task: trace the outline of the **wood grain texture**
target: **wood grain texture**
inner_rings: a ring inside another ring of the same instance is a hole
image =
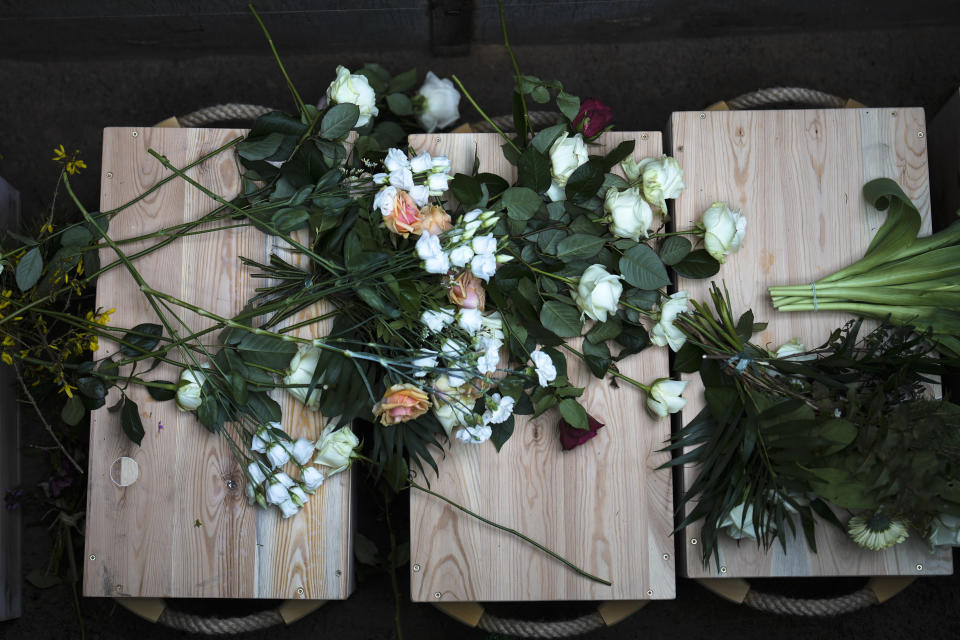
[[[774,348],[796,336],[808,347],[819,345],[850,317],[837,313],[775,313],[767,293],[767,286],[811,282],[860,258],[884,218],[863,200],[862,185],[881,176],[895,179],[917,206],[923,217],[922,233],[931,233],[926,144],[923,109],[902,109],[867,109],[709,112],[675,113],[671,117],[672,152],[682,165],[687,188],[676,202],[675,217],[677,228],[691,228],[713,201],[725,201],[744,212],[749,222],[742,251],[729,258],[714,280],[726,282],[735,314],[752,308],[757,322],[770,322],[767,329],[754,337],[754,343]],[[802,537],[791,541],[785,554],[778,545],[765,555],[749,539],[739,546],[724,535],[720,550],[722,574],[712,560],[708,568],[702,566],[699,548],[690,542],[698,537],[699,525],[688,527],[681,545],[685,556],[680,567],[688,577],[739,577],[950,574],[953,568],[949,549],[931,556],[924,541],[914,539],[881,553],[862,550],[841,531],[820,521],[817,528],[817,555],[809,552]],[[689,401],[681,417],[687,422],[705,406],[698,375],[686,376],[691,382],[685,394]],[[689,291],[693,299],[708,300],[709,282],[680,279],[677,288]],[[688,487],[694,476],[690,468],[684,470],[683,486]]]
[[[154,402],[141,387],[129,393],[138,402],[146,433],[140,448],[122,436],[117,416],[101,408],[92,415],[84,586],[84,596],[344,599],[352,590],[352,473],[340,473],[327,481],[298,516],[281,521],[278,511],[248,506],[244,493],[245,477],[222,438],[209,434],[189,413],[179,412],[174,402]],[[227,317],[238,313],[257,285],[238,261],[240,255],[265,263],[276,241],[249,227],[185,237],[135,262],[142,275],[153,287]],[[104,133],[101,209],[110,210],[139,195],[169,173],[146,152],[151,148],[166,156],[174,166],[184,166],[245,132],[237,130],[107,128]],[[113,239],[127,238],[195,219],[214,209],[215,203],[197,189],[176,178],[136,205],[122,211],[110,222]],[[128,273],[119,267],[101,276],[97,288],[97,305],[116,309],[111,324],[128,327],[158,320]],[[241,186],[232,150],[215,157],[187,172],[205,187],[229,199]],[[321,415],[301,409],[285,394],[276,393],[283,408],[283,428],[292,436],[316,439],[322,426]],[[139,465],[140,479],[124,489],[110,480],[110,465],[120,456],[131,456]],[[212,323],[176,307],[174,311],[194,331]],[[162,364],[146,378],[177,380],[177,368]],[[115,352],[118,345],[102,341],[99,356]],[[111,250],[100,252],[103,264],[115,259]],[[123,246],[128,253],[138,248],[136,244]]]
[[[0,363],[0,497],[5,496],[7,491],[17,488],[20,484],[20,414],[17,399],[17,381],[12,368]],[[22,572],[21,567],[21,509],[9,510],[0,507],[0,621],[20,617],[21,611]],[[18,230],[20,217],[18,192],[0,177],[0,229]]]
[[[589,572],[612,581],[611,588],[589,581],[522,541],[482,523],[425,494],[411,490],[411,566],[411,592],[413,601],[452,601],[666,599],[676,596],[672,538],[672,488],[669,473],[654,470],[668,458],[656,451],[669,435],[669,423],[650,419],[643,408],[644,394],[627,384],[616,390],[589,375],[584,366],[573,357],[568,359],[571,382],[586,388],[582,401],[588,411],[606,425],[593,440],[571,452],[562,452],[557,436],[558,414],[553,410],[536,419],[517,417],[514,435],[498,454],[491,442],[476,446],[453,441],[440,464],[439,478],[431,478],[432,489],[494,521],[522,532]],[[411,135],[412,149],[450,156],[453,172],[470,172],[476,151],[482,172],[492,172],[514,182],[516,170],[502,157],[500,137],[494,134]],[[646,382],[668,374],[665,350],[651,350],[623,361],[622,373]],[[602,136],[597,154],[628,138],[637,140],[636,158],[660,154],[661,134],[619,133]]]

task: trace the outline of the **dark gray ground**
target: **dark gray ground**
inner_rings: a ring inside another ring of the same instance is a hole
[[[560,79],[572,93],[601,98],[613,106],[619,130],[662,130],[671,111],[693,109],[758,88],[778,85],[811,87],[853,98],[872,106],[923,106],[929,121],[960,83],[960,30],[955,25],[896,29],[659,40],[647,32],[636,42],[515,46],[524,73]],[[73,50],[67,40],[40,59],[0,58],[0,174],[21,190],[25,219],[47,207],[58,169],[48,160],[55,145],[80,149],[90,168],[79,181],[81,197],[96,207],[102,128],[109,125],[146,125],[219,102],[247,102],[290,108],[286,91],[263,42],[254,40],[245,56],[149,55],[132,59],[88,49]],[[925,578],[885,605],[833,620],[783,619],[726,603],[689,580],[678,579],[678,600],[654,603],[617,627],[595,634],[595,638],[808,638],[812,636],[879,639],[952,638],[960,634],[960,578]],[[468,58],[432,58],[422,45],[408,51],[377,52],[359,40],[341,55],[285,55],[287,65],[303,96],[320,97],[339,63],[352,68],[376,60],[396,73],[414,65],[444,77],[456,72],[491,115],[509,112],[509,63],[502,47],[475,44]],[[393,633],[393,603],[388,579],[381,573],[360,581],[356,593],[346,602],[332,603],[293,626],[249,635],[253,638],[390,638]],[[43,592],[25,585],[23,618],[0,624],[1,638],[37,640],[80,637],[68,589],[59,586]],[[179,637],[178,633],[137,619],[110,601],[84,598],[82,604],[89,638],[140,638]],[[426,605],[402,606],[407,638],[483,637]],[[44,566],[49,549],[48,537],[36,514],[28,513],[23,549],[25,571]],[[761,587],[805,595],[856,589],[864,582],[852,581],[787,581]],[[518,607],[492,606],[499,614],[564,617],[588,610],[590,606],[552,605]],[[199,612],[237,613],[263,604],[184,603]],[[360,531],[374,537],[381,524],[361,501]],[[36,464],[27,463],[25,483],[41,481]],[[45,444],[42,433],[30,429],[24,440]],[[463,117],[475,121],[477,116],[465,105]]]

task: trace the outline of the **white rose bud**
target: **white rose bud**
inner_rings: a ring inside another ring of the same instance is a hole
[[[654,382],[648,395],[647,402],[648,409],[656,416],[663,417],[681,410],[686,405],[686,400],[680,396],[688,385],[688,381],[678,381],[662,378]]]
[[[470,245],[464,244],[452,250],[449,254],[449,259],[451,264],[457,267],[464,267],[474,258],[474,252]]]
[[[681,348],[686,340],[685,334],[673,324],[678,314],[688,311],[689,294],[685,291],[679,291],[662,300],[658,317],[658,321],[651,330],[650,337],[652,343],[657,346],[668,346],[675,352]]]
[[[291,499],[290,499],[278,504],[281,511],[283,519],[286,519],[294,515],[298,512],[299,508],[297,504]]]
[[[798,338],[794,338],[779,347],[774,354],[774,357],[778,359],[789,358],[793,360],[805,360],[810,358],[794,358],[792,357],[806,352],[806,347]]]
[[[180,373],[179,383],[176,394],[176,401],[179,408],[185,411],[194,411],[198,409],[202,403],[202,387],[206,380],[206,375],[199,370],[185,369]]]
[[[336,104],[347,103],[355,104],[359,108],[360,116],[355,127],[363,127],[374,117],[378,115],[379,111],[375,105],[376,98],[374,90],[370,86],[366,77],[359,74],[351,74],[349,70],[342,66],[338,66],[336,71],[337,76],[327,89],[327,96],[331,102]]]
[[[302,438],[298,438],[294,443],[292,456],[300,465],[304,465],[308,463],[314,451],[314,443],[308,439]]]
[[[280,472],[273,475],[272,479],[278,482],[289,489],[290,487],[294,486],[295,482],[293,480],[289,475],[284,472]]]
[[[439,128],[444,128],[456,121],[459,117],[459,110],[460,95],[450,79],[440,79],[432,71],[428,71],[425,80],[418,93],[424,99],[423,112],[418,114],[418,120],[428,134]]]
[[[310,466],[305,468],[303,471],[302,476],[303,483],[307,490],[314,491],[323,484],[324,478],[323,473],[314,467]]]
[[[317,446],[318,454],[313,462],[331,468],[325,473],[328,477],[345,470],[350,466],[354,451],[359,444],[359,439],[349,427],[343,427],[323,436]]]
[[[284,446],[279,443],[275,443],[267,451],[266,456],[273,468],[279,467],[285,464],[290,460],[290,456]]]
[[[315,347],[301,347],[291,360],[289,374],[283,378],[283,383],[289,385],[309,385],[313,378],[320,355],[320,350]],[[288,393],[312,410],[317,410],[321,395],[321,386],[319,382],[312,390],[308,401],[307,394],[308,386],[285,388]]]
[[[737,252],[740,248],[745,234],[746,218],[738,211],[731,210],[725,202],[714,202],[703,215],[704,242],[707,252],[719,262],[724,263],[725,257]]]
[[[610,230],[612,234],[618,237],[631,239],[639,243],[641,235],[646,239],[653,220],[653,212],[650,206],[641,196],[638,188],[634,187],[626,190],[620,191],[615,188],[611,188],[607,191],[604,202],[604,209],[611,217]]]
[[[288,489],[282,484],[278,482],[268,484],[266,491],[266,499],[269,504],[279,504],[290,499],[290,495]]]
[[[621,276],[609,274],[602,265],[597,264],[589,267],[585,270],[579,281],[574,299],[583,314],[595,321],[606,322],[608,313],[616,313],[617,307],[622,290]]]
[[[662,156],[658,159],[647,159],[638,164],[642,171],[643,193],[646,200],[652,205],[659,207],[663,213],[667,210],[665,200],[678,197],[685,186],[682,180],[683,174],[678,162],[674,158],[667,156]]]
[[[427,185],[429,190],[429,194],[435,196],[441,196],[448,188],[448,176],[445,174],[437,173],[429,174]]]
[[[432,168],[433,162],[431,155],[427,152],[423,152],[410,160],[410,169],[415,174],[427,172]]]
[[[546,194],[554,201],[565,200],[564,188],[569,178],[577,168],[586,163],[589,158],[587,147],[580,133],[571,136],[567,133],[562,133],[551,146],[549,154],[551,162],[552,185]]]
[[[497,263],[495,255],[489,254],[476,255],[471,259],[470,268],[474,276],[487,282],[496,273]]]
[[[251,450],[260,453],[265,453],[267,448],[274,440],[270,434],[265,429],[261,428],[252,436],[251,445]]]
[[[247,468],[249,480],[252,485],[260,485],[266,478],[265,474],[259,463],[255,462],[251,462]]]
[[[295,486],[290,489],[291,498],[295,504],[302,507],[308,501],[309,497],[303,489],[299,486]]]

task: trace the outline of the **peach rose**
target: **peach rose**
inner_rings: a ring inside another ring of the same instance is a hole
[[[421,215],[412,197],[406,191],[398,190],[389,208],[389,213],[383,216],[384,223],[390,231],[406,237],[411,233],[420,235]]]
[[[452,229],[451,217],[442,207],[435,205],[428,205],[420,209],[420,226],[412,232],[418,234],[426,231],[434,235],[438,235]]]
[[[420,389],[415,385],[407,383],[390,386],[386,391],[382,400],[373,407],[373,414],[379,417],[382,424],[388,426],[415,419],[426,413],[430,406],[428,394]]]
[[[451,302],[461,307],[483,311],[485,306],[485,291],[480,280],[473,275],[472,271],[468,269],[455,278],[451,279],[448,284],[449,288],[448,297]]]

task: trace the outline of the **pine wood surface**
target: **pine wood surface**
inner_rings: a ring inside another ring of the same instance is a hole
[[[676,201],[675,218],[678,229],[690,228],[714,201],[725,201],[746,215],[748,222],[743,248],[727,260],[714,280],[727,285],[735,315],[752,308],[756,322],[769,322],[768,328],[753,337],[754,343],[774,349],[796,336],[808,347],[818,346],[850,317],[837,313],[778,313],[771,307],[767,286],[805,283],[821,278],[860,258],[885,217],[864,200],[861,187],[872,178],[888,177],[897,181],[923,214],[922,235],[931,232],[929,187],[924,114],[921,108],[893,109],[674,112],[671,119],[671,151],[683,167],[686,190]],[[949,549],[931,555],[924,540],[912,539],[883,552],[864,551],[839,530],[821,521],[817,527],[817,554],[810,553],[802,536],[790,542],[785,554],[778,544],[765,554],[750,540],[738,543],[721,533],[720,570],[712,559],[705,569],[698,546],[699,524],[687,528],[681,546],[685,556],[680,568],[688,577],[743,577],[950,574],[953,568]],[[683,376],[691,382],[684,395],[689,400],[681,418],[687,423],[705,406],[698,374]],[[710,281],[679,279],[678,288],[688,290],[692,298],[707,301]],[[681,485],[689,488],[694,470],[687,468]]]
[[[18,383],[12,367],[0,363],[0,497],[20,485],[20,414],[17,399]],[[0,507],[0,621],[21,616],[22,571],[21,566],[21,509],[10,510]],[[0,177],[0,229],[18,230],[19,225],[19,193],[8,183]]]
[[[669,422],[651,419],[643,408],[644,394],[626,383],[616,390],[606,381],[598,381],[572,355],[568,360],[571,383],[587,387],[582,399],[587,411],[606,425],[593,440],[570,452],[562,452],[557,436],[558,413],[554,409],[534,420],[518,416],[514,434],[498,454],[492,443],[473,445],[452,441],[440,464],[439,478],[430,477],[431,488],[489,519],[522,532],[591,573],[612,580],[611,588],[582,578],[542,552],[512,536],[480,522],[429,495],[411,490],[411,592],[413,601],[443,602],[456,601],[660,599],[675,598],[675,574],[672,529],[672,486],[669,472],[654,470],[668,458],[657,450],[669,436]],[[493,172],[513,183],[516,169],[502,157],[500,136],[493,134],[411,135],[410,146],[417,152],[449,155],[453,172],[471,172],[476,152],[482,172]],[[619,364],[623,374],[647,382],[667,375],[667,353],[661,349],[650,349]],[[603,136],[596,155],[626,139],[636,139],[636,158],[660,154],[661,133],[616,133]]]
[[[92,414],[84,585],[84,596],[344,599],[352,589],[352,473],[345,472],[328,479],[297,516],[282,521],[276,508],[266,511],[246,504],[244,470],[237,465],[224,438],[210,434],[190,413],[179,411],[174,402],[154,402],[142,387],[127,391],[138,403],[146,434],[139,448],[121,433],[118,415],[101,408]],[[238,255],[265,262],[277,241],[250,227],[185,237],[134,262],[147,282],[158,289],[228,318],[239,312],[259,282],[250,279],[250,270],[240,265]],[[101,208],[106,211],[130,200],[170,173],[146,152],[153,148],[180,168],[242,134],[242,130],[121,128],[104,129]],[[111,222],[110,235],[117,240],[200,218],[216,206],[211,199],[181,179],[175,179],[139,203],[119,213]],[[120,266],[101,276],[97,288],[97,306],[116,309],[110,324],[125,327],[158,320],[128,273]],[[228,199],[239,192],[240,182],[233,150],[215,156],[187,173],[210,190]],[[320,414],[308,411],[284,392],[274,392],[283,409],[283,428],[293,437],[317,438],[323,422]],[[139,465],[139,480],[124,489],[110,481],[111,464],[120,456],[132,457]],[[211,326],[212,322],[177,307],[172,310],[193,330]],[[144,378],[176,381],[179,372],[172,365],[161,365]],[[102,340],[98,357],[116,352],[117,344]],[[103,265],[116,258],[111,249],[100,251]],[[322,307],[302,312],[290,322],[324,311]],[[123,245],[128,254],[139,245]],[[117,400],[112,392],[107,406]],[[298,332],[310,336],[310,328]]]

